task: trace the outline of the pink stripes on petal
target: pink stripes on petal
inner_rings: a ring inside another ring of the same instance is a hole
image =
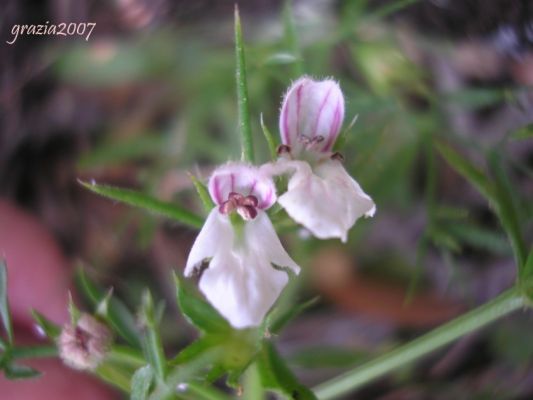
[[[250,188],[248,195],[252,195],[252,194],[255,189],[256,183],[257,185],[257,181],[255,178]]]
[[[213,194],[215,202],[219,205],[221,205],[223,202],[220,190],[220,186],[219,177],[215,177],[214,180]]]
[[[337,137],[340,128],[341,118],[341,105],[339,100],[336,106],[330,130],[328,134],[327,140],[323,148],[324,152],[330,150],[334,143]]]
[[[282,119],[283,128],[281,133],[282,135],[282,142],[287,145],[290,145],[289,122],[288,124],[289,106],[289,99],[287,99],[283,107],[282,112],[283,112]]]
[[[263,209],[264,209],[270,206],[272,202],[273,192],[272,188],[269,188],[269,190],[265,196],[262,199],[259,205],[258,204],[258,208]]]
[[[333,86],[331,86],[328,90],[326,94],[319,107],[318,113],[316,119],[312,137],[316,137],[319,124],[321,116],[323,112],[325,106],[333,88]]]
[[[296,94],[297,95],[296,100],[297,105],[296,110],[296,134],[298,137],[301,133],[300,128],[300,115],[301,103],[302,91],[304,86],[303,82],[297,89]]]
[[[235,192],[235,177],[233,173],[231,173],[230,175],[231,187],[230,193],[231,192]]]

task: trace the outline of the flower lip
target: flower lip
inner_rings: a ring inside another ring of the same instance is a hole
[[[229,163],[216,169],[210,177],[208,187],[211,198],[219,208],[219,211],[224,214],[236,211],[246,220],[254,218],[257,213],[257,209],[265,210],[272,206],[275,202],[277,198],[274,184],[271,178],[261,172],[259,168],[247,164],[239,163]]]

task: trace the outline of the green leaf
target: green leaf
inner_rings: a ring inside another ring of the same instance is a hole
[[[262,350],[257,360],[258,365],[263,387],[279,391],[285,394],[291,399],[308,400],[315,400],[317,399],[313,392],[298,381],[292,372],[285,363],[283,359],[277,352],[272,343],[268,341],[264,341]]]
[[[41,374],[40,372],[30,367],[22,365],[16,364],[8,364],[4,370],[5,377],[10,380],[18,380],[34,378],[40,376]]]
[[[267,324],[269,332],[275,334],[279,333],[289,322],[309,308],[317,304],[320,298],[317,296],[303,303],[289,309],[284,312],[280,313],[276,312],[278,310],[274,310],[267,318]]]
[[[526,279],[531,279],[533,276],[533,246],[532,246],[523,269],[523,277]]]
[[[0,315],[4,329],[7,335],[9,345],[13,343],[13,329],[11,319],[10,309],[7,294],[7,268],[5,260],[0,259]]]
[[[122,302],[115,298],[110,298],[108,307],[107,314],[102,316],[109,324],[115,332],[127,341],[134,347],[141,348],[141,344],[134,316],[130,312]],[[77,273],[77,279],[78,287],[94,307],[97,307],[106,296],[108,292],[100,288],[88,278],[83,268],[79,267]]]
[[[185,225],[195,228],[200,228],[203,224],[203,219],[197,215],[183,208],[176,204],[162,201],[145,194],[129,189],[121,188],[108,185],[101,185],[79,181],[80,184],[91,191],[105,197],[136,207],[141,208],[179,222]]]
[[[512,137],[515,139],[520,140],[529,139],[533,138],[533,124],[530,124],[526,126],[519,129],[513,133]]]
[[[270,154],[272,160],[276,160],[278,156],[277,152],[277,148],[278,146],[275,140],[270,131],[264,122],[263,118],[263,114],[261,114],[260,117],[260,123],[262,130],[263,133],[268,145]]]
[[[190,285],[189,285],[175,273],[174,277],[176,288],[178,304],[182,312],[188,321],[199,329],[204,332],[217,333],[228,332],[232,330],[228,322],[209,304],[198,296],[198,294],[194,293]]]
[[[512,195],[517,192],[511,186],[509,181],[501,165],[501,161],[496,152],[493,152],[489,158],[490,166],[493,178],[494,178],[495,198],[498,216],[503,227],[506,232],[512,247],[518,267],[520,277],[523,277],[523,270],[527,255],[526,247],[522,237],[522,231],[519,214]]]
[[[143,324],[143,347],[147,359],[150,363],[156,375],[162,380],[163,380],[166,374],[166,361],[161,340],[158,329],[158,320],[152,297],[148,290],[143,293],[142,307],[140,312]]]
[[[14,359],[35,358],[44,358],[57,357],[58,351],[55,345],[49,345],[47,346],[33,346],[15,347],[11,348],[10,356]]]
[[[150,365],[145,365],[137,370],[133,375],[131,381],[131,400],[147,400],[150,389],[154,379],[154,371]]]
[[[189,173],[189,176],[194,185],[206,212],[210,212],[215,206],[215,204],[211,198],[211,197],[206,186],[201,182],[192,174]]]
[[[484,173],[481,171],[461,155],[450,147],[441,142],[436,141],[435,145],[440,153],[448,163],[453,168],[466,179],[486,198],[491,202],[494,202],[495,198],[494,193],[494,189]]]
[[[242,157],[243,161],[254,162],[254,157],[253,142],[248,101],[248,92],[245,59],[243,42],[241,25],[238,7],[236,3],[235,7],[234,18],[235,42],[236,68],[236,78],[239,116],[238,117],[242,146]]]
[[[39,327],[49,339],[54,340],[58,337],[61,331],[61,327],[46,318],[46,317],[35,310],[31,311],[33,318]]]

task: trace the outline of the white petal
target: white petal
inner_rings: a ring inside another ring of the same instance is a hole
[[[208,216],[192,247],[188,257],[184,274],[186,276],[191,276],[195,268],[200,266],[206,259],[212,258],[220,247],[224,248],[228,248],[232,245],[233,229],[227,217],[223,216],[215,207]]]
[[[260,172],[259,168],[243,163],[228,163],[216,169],[210,177],[208,186],[211,197],[216,204],[220,205],[225,202],[228,198],[229,193],[234,192],[242,194],[244,196],[253,195],[257,197],[258,201],[258,207],[262,209],[267,209],[275,203],[276,197],[275,185],[271,179]]]
[[[356,181],[350,177],[340,162],[333,160],[328,160],[321,163],[312,171],[308,163],[301,161],[286,161],[287,165],[295,169],[294,175],[290,178],[287,192],[280,197],[278,201],[293,219],[307,228],[317,237],[322,239],[333,238],[340,238],[344,243],[347,239],[347,234],[349,230],[361,216],[372,216],[375,211],[375,205],[371,198],[364,192]]]
[[[279,267],[286,267],[291,269],[295,274],[299,274],[300,268],[292,259],[283,247],[267,214],[260,211],[254,220],[249,221],[245,227],[245,232],[248,248],[256,254],[262,254],[262,257],[268,260],[273,264]]]
[[[278,297],[288,281],[287,273],[274,268],[271,263],[292,268],[297,272],[299,268],[283,249],[268,218],[261,210],[255,220],[246,223],[242,243],[232,235],[234,243],[229,247],[223,248],[219,247],[208,268],[203,272],[199,285],[200,289],[212,305],[230,322],[232,326],[238,329],[259,325]],[[263,240],[263,245],[256,240]]]
[[[344,98],[338,84],[332,80],[315,81],[307,77],[301,77],[289,89],[282,104],[279,121],[282,142],[290,146],[293,154],[299,154],[303,147],[301,140],[303,137],[310,139],[320,136],[324,139],[313,149],[320,152],[326,152],[331,150],[340,130],[344,116]]]

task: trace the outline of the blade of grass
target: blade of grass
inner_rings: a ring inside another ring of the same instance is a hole
[[[142,193],[130,189],[126,189],[107,185],[100,185],[93,183],[89,183],[79,180],[80,184],[89,190],[100,195],[132,206],[141,208],[163,216],[180,222],[185,225],[199,229],[203,224],[203,219],[199,216],[187,210],[182,208],[176,204],[162,201]]]
[[[526,246],[523,240],[521,226],[517,208],[513,200],[513,193],[515,193],[502,167],[501,161],[495,151],[489,157],[489,163],[493,178],[494,184],[494,189],[498,216],[511,244],[518,266],[520,278],[523,278],[524,267],[527,255],[527,251]]]
[[[141,314],[144,325],[144,335],[143,346],[146,356],[156,375],[162,380],[164,380],[166,373],[166,361],[161,340],[158,329],[158,321],[156,316],[156,312],[150,292],[146,291],[143,295]]]
[[[330,380],[323,383],[313,389],[319,400],[335,399],[347,394],[378,378],[382,377],[398,369],[407,365],[449,343],[523,307],[525,303],[524,299],[514,287],[504,292],[494,299],[467,313],[458,317],[447,323],[391,351]]]
[[[236,63],[236,79],[238,103],[238,114],[239,128],[241,136],[242,148],[242,157],[243,161],[254,162],[254,157],[253,142],[249,109],[245,59],[241,24],[238,7],[236,3],[234,14],[235,45]]]

